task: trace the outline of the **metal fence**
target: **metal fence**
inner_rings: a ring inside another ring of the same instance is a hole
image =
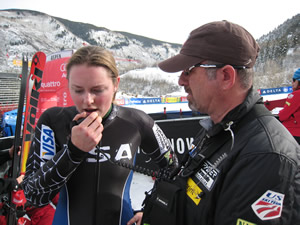
[[[17,108],[19,99],[20,86],[21,80],[18,74],[14,74],[0,73],[0,114],[2,115],[3,113]]]

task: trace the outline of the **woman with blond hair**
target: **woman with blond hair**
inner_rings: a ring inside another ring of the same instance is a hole
[[[46,205],[58,192],[60,196],[53,224],[88,225],[115,225],[120,224],[125,225],[130,219],[140,225],[141,213],[134,215],[130,199],[130,185],[133,172],[112,162],[123,163],[133,165],[135,161],[135,154],[140,146],[162,169],[176,164],[176,156],[173,161],[169,158],[173,152],[167,139],[160,129],[146,113],[132,108],[123,107],[113,104],[120,80],[114,58],[110,52],[100,47],[94,46],[85,46],[76,51],[70,59],[67,65],[67,77],[70,94],[75,106],[63,108],[59,107],[50,108],[43,113],[38,122],[28,161],[24,183],[24,191],[28,201],[32,204],[38,206]]]

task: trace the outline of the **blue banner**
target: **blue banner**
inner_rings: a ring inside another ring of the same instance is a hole
[[[282,94],[287,94],[292,92],[293,91],[291,86],[287,86],[289,87],[281,87],[275,88],[263,89],[259,89],[260,93],[260,95],[267,95]]]
[[[161,98],[146,98],[142,99],[142,104],[157,104],[161,103]]]
[[[126,97],[125,101],[125,105],[140,104],[142,104],[142,98],[131,98],[127,99]]]
[[[161,98],[129,98],[127,99],[126,97],[125,101],[125,105],[129,105],[144,104],[160,104],[161,102]]]

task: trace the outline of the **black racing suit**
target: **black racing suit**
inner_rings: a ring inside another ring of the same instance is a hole
[[[111,113],[103,122],[104,127],[103,136],[99,144],[100,148],[105,152],[106,157],[101,153],[97,156],[98,152],[94,149],[87,153],[76,148],[70,141],[70,124],[74,117],[78,113],[75,107],[62,108],[58,107],[50,108],[44,112],[38,122],[27,163],[26,175],[23,184],[24,192],[28,201],[36,206],[46,205],[59,192],[60,197],[53,224],[90,225],[109,225],[126,224],[133,215],[130,198],[130,187],[133,171],[114,164],[108,161],[107,157],[114,161],[120,161],[130,164],[135,164],[135,156],[139,147],[153,159],[161,167],[168,167],[170,163],[168,156],[171,150],[169,142],[160,129],[147,114],[139,110],[113,105]],[[173,163],[177,161],[175,156]]]

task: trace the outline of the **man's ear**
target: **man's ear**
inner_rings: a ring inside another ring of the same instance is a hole
[[[227,90],[233,87],[236,81],[236,71],[233,67],[229,65],[226,65],[218,70],[217,69],[217,74],[218,78],[221,83],[221,87],[223,90]]]

